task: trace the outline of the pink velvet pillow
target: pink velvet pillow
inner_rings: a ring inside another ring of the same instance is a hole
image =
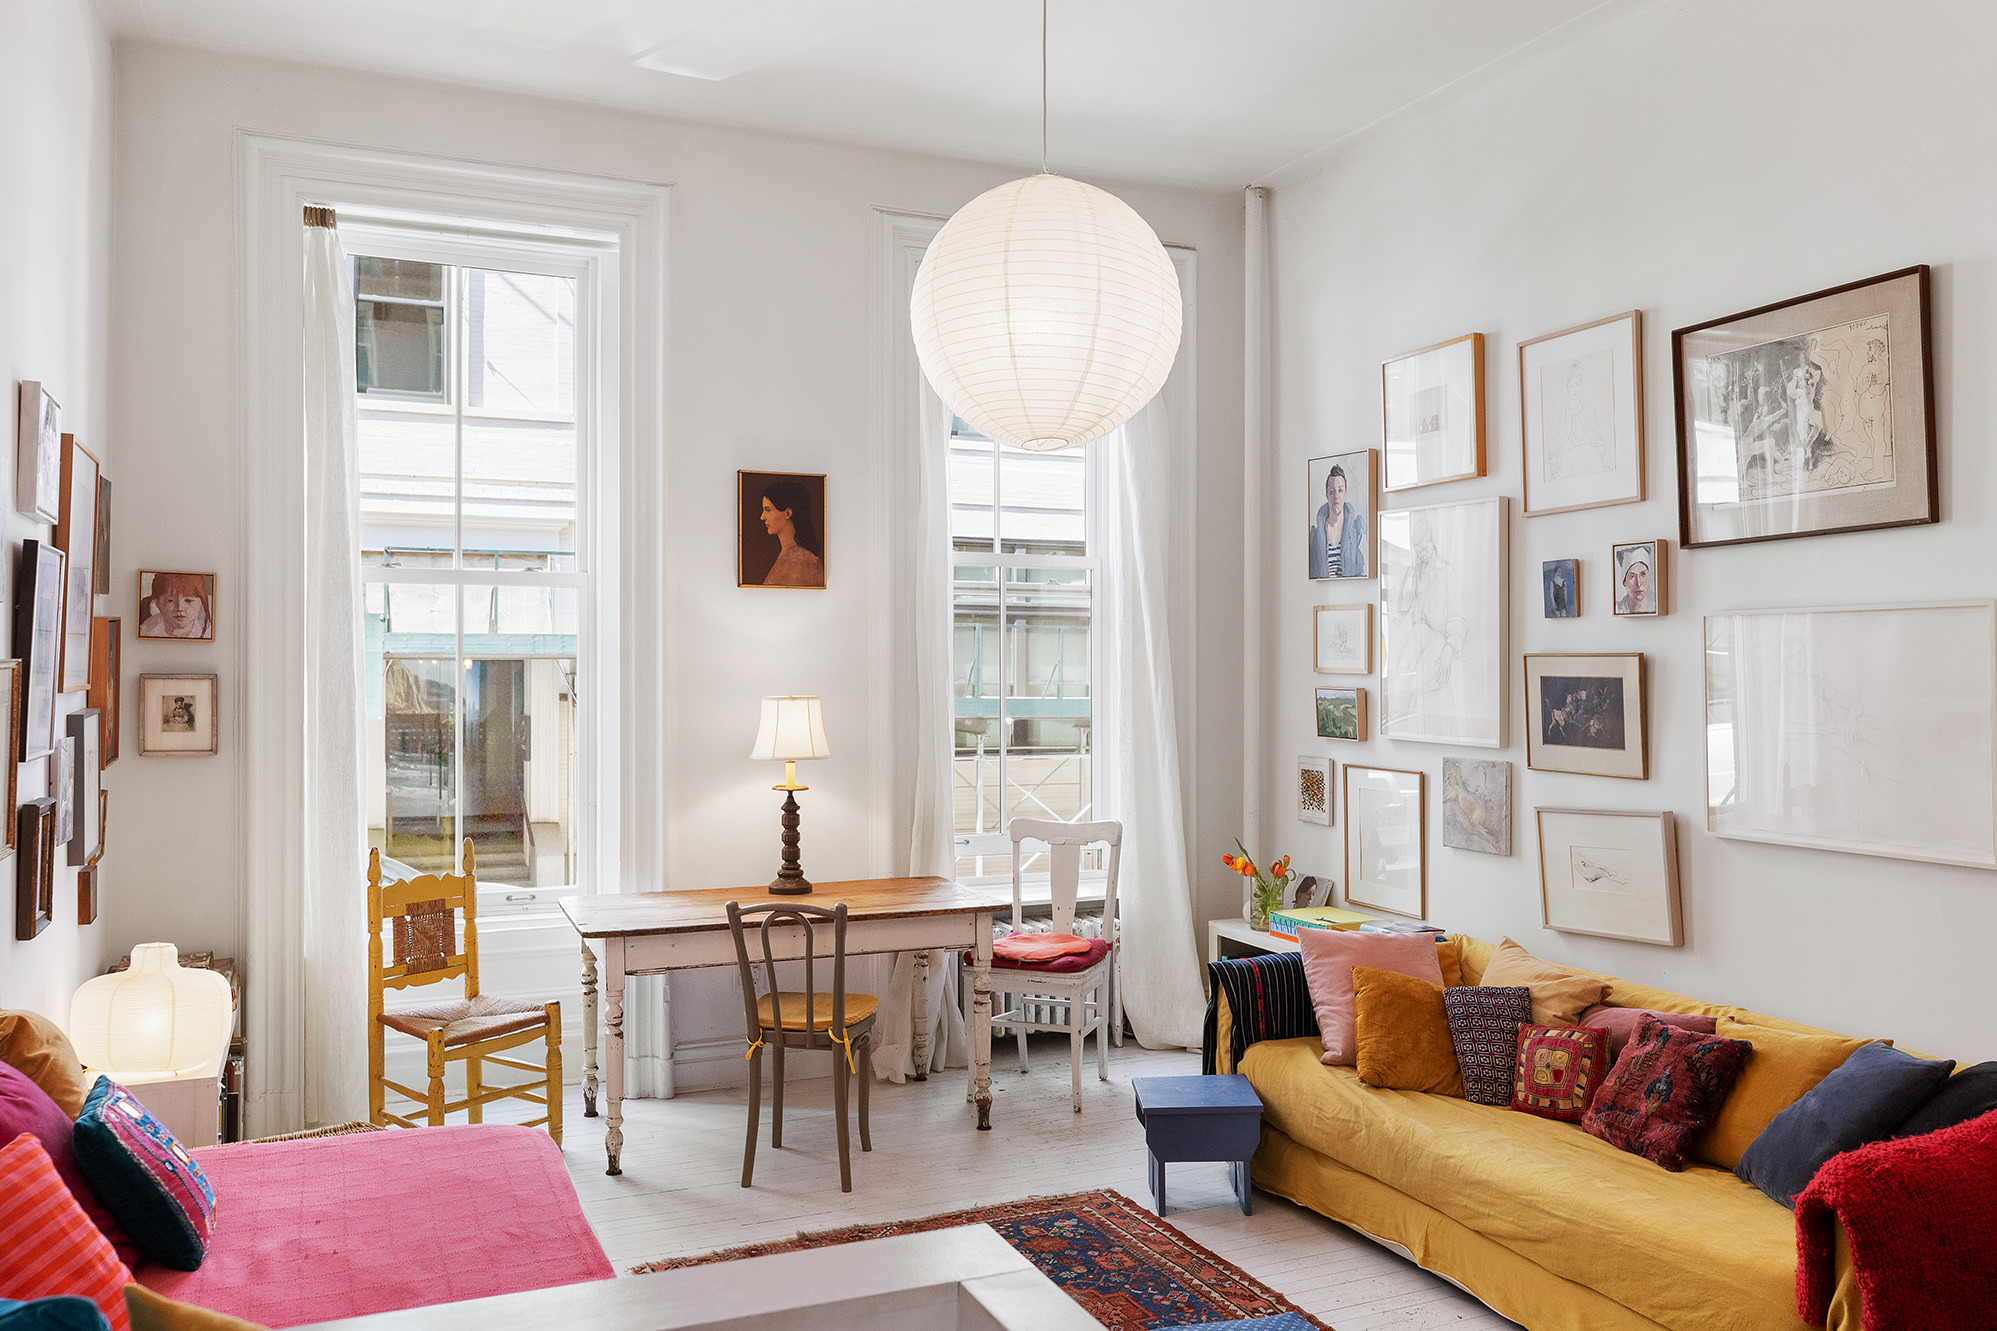
[[[1355,965],[1407,975],[1427,981],[1441,988],[1443,982],[1436,944],[1429,935],[1372,934],[1353,931],[1316,929],[1300,931],[1299,943],[1307,987],[1316,1013],[1324,1048],[1322,1062],[1327,1065],[1355,1065],[1357,1054],[1355,991],[1352,969]]]
[[[1660,1010],[1616,1007],[1598,1004],[1587,1009],[1574,1024],[1581,1027],[1592,1027],[1604,1030],[1608,1037],[1607,1061],[1612,1066],[1635,1033],[1641,1017],[1647,1015],[1670,1026],[1700,1035],[1710,1036],[1716,1033],[1717,1017],[1665,1012]]]

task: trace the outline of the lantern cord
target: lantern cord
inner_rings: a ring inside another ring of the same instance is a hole
[[[1047,60],[1048,42],[1048,0],[1043,0],[1042,66],[1043,106],[1043,174],[1048,174],[1048,64]]]

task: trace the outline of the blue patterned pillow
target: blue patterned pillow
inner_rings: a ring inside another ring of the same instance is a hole
[[[76,1296],[53,1296],[25,1302],[0,1297],[0,1331],[110,1331],[110,1324],[98,1306],[89,1299]]]
[[[192,1156],[135,1097],[107,1077],[100,1077],[86,1101],[74,1128],[74,1149],[79,1166],[98,1198],[146,1254],[176,1270],[198,1269],[208,1246],[214,1210],[214,1193]]]
[[[1530,989],[1523,986],[1458,986],[1445,989],[1444,999],[1451,1039],[1462,1074],[1466,1101],[1509,1108],[1513,1101],[1513,1077],[1521,1024],[1531,1022],[1532,1010]]]

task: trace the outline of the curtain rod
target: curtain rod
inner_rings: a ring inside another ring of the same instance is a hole
[[[323,227],[337,230],[337,220],[334,208],[321,206],[307,205],[303,209],[303,223],[309,227]]]

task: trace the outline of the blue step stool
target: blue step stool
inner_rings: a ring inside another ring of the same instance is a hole
[[[1259,1144],[1262,1104],[1244,1075],[1132,1078],[1136,1115],[1146,1132],[1149,1183],[1158,1215],[1166,1213],[1166,1164],[1174,1162],[1228,1162],[1232,1185],[1244,1216],[1253,1213],[1248,1161]]]

